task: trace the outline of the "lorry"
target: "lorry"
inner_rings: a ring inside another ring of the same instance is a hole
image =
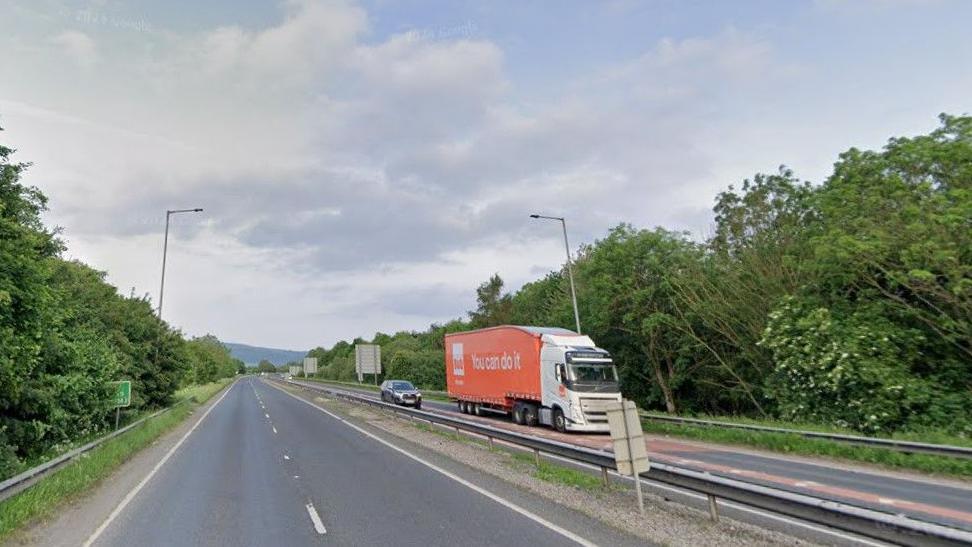
[[[515,423],[528,426],[549,425],[560,431],[609,432],[606,408],[610,402],[621,401],[617,372],[609,352],[596,346],[590,337],[563,328],[523,326],[499,326],[471,331],[447,334],[444,339],[448,396],[458,404],[460,412],[481,415],[492,412],[510,415]]]

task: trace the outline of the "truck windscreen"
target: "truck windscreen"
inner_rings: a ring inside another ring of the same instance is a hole
[[[613,364],[587,364],[573,363],[568,366],[569,386],[573,391],[584,392],[613,393],[618,391],[619,387],[616,370]]]
[[[602,383],[606,382],[617,383],[617,376],[615,368],[612,364],[582,364],[574,363],[569,366],[571,379],[576,382],[587,383]]]

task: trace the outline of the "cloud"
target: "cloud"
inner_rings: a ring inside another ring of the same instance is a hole
[[[731,25],[703,35],[682,32],[639,45],[633,52],[566,79],[548,82],[543,98],[520,89],[501,37],[489,37],[490,24],[476,24],[476,31],[381,34],[363,8],[349,2],[282,2],[277,20],[254,26],[227,21],[206,29],[166,28],[157,20],[137,33],[93,26],[90,36],[24,9],[18,22],[0,22],[0,47],[9,52],[10,73],[25,75],[0,81],[0,115],[21,160],[35,162],[27,178],[51,196],[51,222],[65,226],[72,254],[107,269],[118,286],[156,291],[162,225],[166,208],[205,207],[205,213],[175,219],[167,316],[194,334],[210,331],[229,339],[291,347],[312,346],[379,330],[415,327],[461,315],[474,305],[474,286],[498,271],[513,288],[564,262],[559,229],[527,218],[532,211],[566,215],[573,244],[591,241],[621,221],[708,233],[712,196],[730,183],[783,162],[828,166],[834,151],[807,152],[823,142],[852,135],[852,122],[818,124],[820,117],[838,118],[835,102],[857,110],[867,93],[852,102],[838,86],[840,79],[788,59],[767,35]],[[829,86],[807,86],[812,77]]]
[[[74,30],[70,30],[62,32],[51,38],[51,41],[62,49],[63,53],[67,56],[78,66],[85,69],[91,68],[98,61],[98,55],[95,42],[91,37],[82,32]]]
[[[511,92],[500,47],[488,40],[465,37],[437,40],[406,32],[372,43],[363,41],[369,25],[362,9],[346,3],[290,3],[278,24],[257,31],[230,25],[187,35],[158,31],[148,38],[153,47],[136,48],[99,70],[104,94],[81,105],[69,120],[55,106],[3,103],[38,126],[67,157],[35,157],[59,220],[77,240],[103,243],[77,246],[100,263],[124,241],[150,242],[161,229],[164,208],[202,206],[204,215],[178,219],[174,229],[204,259],[215,261],[208,283],[221,284],[213,294],[182,288],[202,301],[227,302],[235,290],[253,292],[251,307],[235,298],[228,303],[246,309],[245,314],[274,314],[272,300],[304,299],[288,291],[256,289],[254,281],[294,277],[293,283],[320,287],[327,304],[302,314],[367,324],[376,314],[401,318],[457,316],[472,303],[455,299],[496,270],[516,285],[532,278],[537,262],[552,270],[559,266],[558,233],[526,217],[536,209],[569,215],[574,242],[587,241],[621,220],[677,222],[700,203],[696,197],[671,191],[707,175],[705,158],[687,144],[697,122],[684,101],[697,99],[715,77],[731,87],[769,64],[767,47],[732,31],[711,39],[663,40],[643,56],[566,86],[562,98],[544,105],[522,104]],[[145,281],[152,271],[130,271],[114,257],[112,275]],[[147,262],[154,249],[128,253],[123,263],[140,254]],[[217,280],[221,275],[248,280],[227,285]],[[464,274],[442,284],[458,267]],[[529,250],[543,244],[547,255]]]

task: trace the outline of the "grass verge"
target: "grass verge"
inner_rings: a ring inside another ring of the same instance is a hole
[[[531,453],[506,447],[496,448],[508,454],[519,464],[531,468],[530,473],[537,479],[552,483],[564,485],[585,490],[596,493],[607,489],[599,477],[579,470],[541,460],[540,465],[536,464],[535,456]],[[487,441],[467,435],[463,435],[458,438],[450,431],[421,422],[413,422],[412,426],[420,430],[436,434],[454,442],[461,442],[482,447],[487,447]]]
[[[726,444],[740,445],[789,454],[836,458],[877,465],[892,468],[965,478],[972,478],[972,459],[965,459],[922,454],[911,454],[880,448],[840,443],[828,440],[808,438],[793,434],[752,431],[716,427],[672,424],[643,419],[643,427],[645,432]]]
[[[593,492],[600,492],[608,489],[603,484],[601,479],[597,476],[581,471],[560,465],[554,464],[541,460],[539,466],[536,465],[535,457],[532,453],[516,452],[510,452],[513,459],[524,465],[532,468],[531,473],[534,477],[547,482],[564,485]]]
[[[195,400],[177,406],[170,411],[150,420],[114,439],[110,440],[18,494],[0,503],[0,541],[4,540],[14,531],[29,522],[49,514],[59,505],[77,497],[109,475],[120,465],[189,416],[197,406],[202,404],[231,382],[231,378],[210,384],[188,388],[177,393],[177,399],[191,398]]]

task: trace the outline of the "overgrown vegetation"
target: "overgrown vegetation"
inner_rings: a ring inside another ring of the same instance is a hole
[[[941,126],[925,136],[891,139],[882,151],[849,150],[839,156],[832,175],[817,185],[801,180],[786,167],[773,174],[760,174],[715,196],[713,237],[701,242],[664,228],[640,229],[622,223],[594,244],[582,246],[574,266],[582,326],[588,335],[615,355],[624,393],[645,408],[677,413],[748,416],[817,423],[872,434],[939,432],[964,439],[972,435],[972,117],[940,116]],[[468,318],[430,327],[426,332],[378,333],[371,342],[381,344],[387,377],[406,378],[427,389],[444,389],[443,341],[444,333],[502,324],[574,327],[565,274],[559,271],[505,294],[502,279],[496,274],[476,289],[478,305]],[[359,339],[311,351],[321,364],[321,378],[354,380],[353,346]]]
[[[133,392],[131,414],[166,406],[179,387],[231,376],[244,369],[212,335],[189,340],[156,316],[147,296],[122,295],[105,281],[105,274],[76,261],[60,258],[64,247],[56,231],[45,226],[40,219],[48,200],[39,190],[19,182],[28,165],[11,160],[13,150],[0,145],[0,479],[12,475],[29,462],[66,449],[80,439],[95,437],[113,425],[111,381],[132,380]]]

